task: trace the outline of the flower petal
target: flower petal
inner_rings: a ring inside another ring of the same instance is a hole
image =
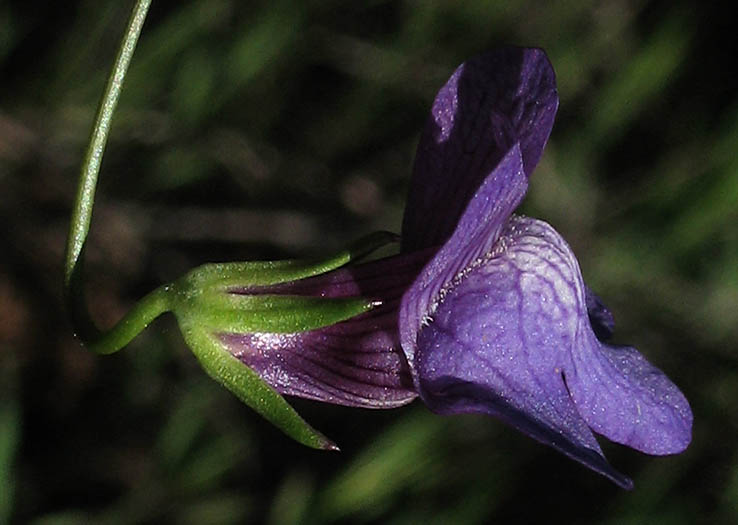
[[[221,339],[230,352],[280,393],[341,405],[372,408],[388,408],[406,404],[416,397],[407,365],[400,351],[396,335],[396,314],[384,307],[381,312],[375,312],[321,329],[292,334],[221,334]]]
[[[289,334],[259,333],[223,333],[218,336],[229,351],[280,393],[342,405],[375,408],[387,408],[406,404],[416,397],[407,363],[400,348],[397,332],[397,309],[400,297],[427,258],[428,254],[416,253],[393,257],[337,270],[308,279],[262,288],[234,289],[231,293],[304,295],[326,297],[367,297],[382,302],[381,306],[365,314],[319,329]]]
[[[588,316],[585,291],[577,261],[565,241],[545,222],[513,216],[501,233],[494,250],[458,278],[429,316],[418,334],[414,361],[410,361],[412,375],[422,399],[433,409],[445,413],[476,411],[496,415],[529,435],[552,446],[625,487],[630,482],[607,464],[587,426],[611,439],[650,453],[677,452],[689,442],[691,419],[688,404],[674,384],[633,349],[620,349],[600,343],[593,333]]]
[[[551,130],[558,103],[553,69],[543,50],[509,47],[475,57],[460,66],[438,93],[418,147],[403,225],[403,251],[410,251],[443,243],[451,234],[459,218],[479,186],[515,143],[519,143],[525,175],[529,176],[539,160]]]
[[[625,489],[631,489],[633,484],[631,480],[613,468],[606,460],[592,433],[573,405],[560,374],[552,374],[543,380],[529,373],[518,374],[527,357],[524,353],[507,352],[504,358],[489,359],[471,350],[467,343],[458,340],[458,332],[437,328],[421,335],[424,342],[444,351],[418,357],[418,367],[422,375],[420,396],[433,411],[441,414],[480,413],[496,417],[542,443],[550,446],[608,478]],[[457,363],[451,372],[441,363],[445,359],[453,359],[458,352],[469,356],[464,363]],[[485,370],[486,378],[480,382],[479,375],[481,370]]]
[[[512,242],[518,246],[507,257],[514,256],[516,252],[527,254],[529,271],[548,281],[556,296],[548,299],[560,302],[568,296],[567,318],[577,318],[576,326],[569,327],[563,342],[574,337],[569,347],[570,362],[561,362],[568,388],[580,414],[594,431],[612,440],[649,454],[661,455],[682,452],[691,440],[692,413],[686,398],[662,371],[650,364],[635,348],[614,346],[602,343],[597,337],[591,321],[593,311],[599,312],[598,329],[612,327],[612,317],[600,301],[592,309],[592,293],[589,300],[576,259],[567,243],[548,224],[532,219],[517,219],[510,228],[519,230]]]
[[[417,333],[429,313],[442,298],[445,289],[453,285],[453,281],[474,265],[480,258],[492,250],[505,223],[524,196],[527,188],[527,179],[523,170],[523,160],[517,142],[501,160],[495,169],[482,184],[466,209],[450,239],[445,243],[424,268],[409,290],[404,294],[400,310],[400,340],[407,359],[412,364]]]
[[[590,334],[584,333],[580,337],[579,351],[574,354],[574,369],[566,374],[566,380],[573,399],[583,417],[594,431],[607,437],[611,440],[652,455],[664,455],[682,452],[690,443],[693,418],[689,404],[684,396],[662,371],[650,364],[634,347],[618,347],[599,343]]]
[[[630,481],[607,463],[593,435],[571,400],[564,381],[562,364],[574,339],[566,334],[577,321],[569,309],[573,293],[569,286],[557,293],[554,285],[539,275],[538,258],[520,250],[524,245],[506,245],[517,236],[508,227],[505,253],[494,255],[469,272],[448,291],[426,325],[419,331],[413,371],[421,397],[432,410],[442,413],[477,412],[496,416],[536,439],[553,447],[625,487],[630,487]],[[519,219],[513,218],[510,224],[517,224]]]

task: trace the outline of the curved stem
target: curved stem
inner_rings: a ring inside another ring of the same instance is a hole
[[[92,351],[99,354],[111,354],[121,349],[140,333],[157,317],[171,309],[170,293],[171,287],[167,285],[156,289],[144,297],[111,329],[101,334],[93,341],[87,342],[87,347]]]
[[[77,194],[73,209],[66,251],[64,274],[64,289],[65,301],[70,314],[75,332],[84,342],[88,343],[100,335],[86,307],[84,298],[82,274],[82,258],[90,225],[97,181],[103,154],[110,130],[112,119],[126,74],[150,5],[151,0],[137,0],[130,18],[96,114],[94,125],[81,169]],[[139,309],[135,308],[125,317],[127,318]],[[99,348],[102,353],[108,353],[107,349]],[[92,347],[99,347],[95,342]]]

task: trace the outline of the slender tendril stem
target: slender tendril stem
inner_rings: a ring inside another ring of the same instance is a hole
[[[104,346],[103,341],[120,341],[124,339],[117,336],[102,336],[92,320],[86,305],[83,292],[82,263],[85,245],[91,221],[96,186],[102,158],[110,131],[113,114],[117,104],[125,77],[148,11],[151,0],[137,0],[135,4],[97,111],[94,124],[79,176],[79,185],[73,209],[66,251],[64,274],[64,290],[66,304],[72,319],[73,326],[77,335],[95,351],[101,353],[110,353],[117,350]],[[167,310],[166,305],[160,304],[165,295],[161,293],[161,297],[154,295],[155,300],[148,302],[146,307],[136,306],[121,322],[131,326],[138,325],[142,328],[152,320],[141,319],[134,323],[132,316],[145,313],[147,318],[158,311],[157,316]],[[118,325],[111,332],[118,330]],[[124,327],[122,333],[128,332]]]
[[[111,329],[98,335],[94,340],[87,342],[87,347],[92,351],[98,354],[111,354],[123,348],[161,314],[170,310],[171,305],[170,294],[171,289],[169,285],[165,285],[154,290],[137,302],[133,308]]]

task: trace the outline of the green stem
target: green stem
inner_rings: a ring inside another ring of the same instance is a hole
[[[151,292],[143,298],[111,329],[101,334],[94,340],[87,343],[87,347],[92,351],[99,354],[111,354],[121,349],[140,333],[155,319],[163,313],[171,310],[171,288],[168,284],[158,288]]]
[[[78,190],[73,209],[66,252],[64,275],[64,292],[66,304],[72,319],[72,323],[76,333],[87,344],[101,335],[87,309],[84,297],[82,273],[82,260],[86,241],[90,226],[96,186],[102,158],[110,131],[113,114],[117,104],[125,77],[148,11],[151,0],[137,0],[130,18],[96,114],[94,125],[81,169]],[[92,346],[102,353],[114,351],[93,342]],[[139,310],[135,308],[126,318]],[[109,340],[106,335],[100,340]]]

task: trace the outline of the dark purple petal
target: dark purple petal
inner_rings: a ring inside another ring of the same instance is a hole
[[[397,334],[396,304],[389,303],[388,306],[350,320],[320,329],[292,334],[221,334],[221,338],[230,352],[280,393],[341,405],[372,408],[388,408],[406,404],[416,397],[406,361],[400,350]]]
[[[366,297],[382,302],[381,306],[367,313],[337,324],[314,330],[291,334],[257,333],[238,334],[224,333],[218,335],[228,350],[280,393],[337,404],[373,408],[389,408],[407,403],[416,397],[408,367],[398,341],[397,310],[400,297],[428,257],[427,253],[416,253],[388,258],[338,270],[303,280],[260,288],[232,289],[231,293],[298,295],[329,297]]]
[[[410,361],[412,376],[424,401],[433,409],[443,413],[475,411],[496,415],[535,438],[558,449],[625,487],[630,482],[607,464],[587,426],[612,439],[650,453],[660,454],[681,451],[690,440],[692,416],[685,398],[673,383],[632,348],[620,349],[600,343],[592,331],[587,313],[585,291],[576,259],[566,243],[548,224],[528,218],[512,217],[489,255],[458,278],[434,309],[430,310],[418,335],[414,361]]]
[[[525,195],[527,183],[519,147],[516,143],[501,160],[496,168],[484,181],[462,216],[453,234],[424,268],[404,297],[400,310],[400,338],[406,357],[412,363],[417,333],[428,314],[442,298],[445,289],[453,285],[453,281],[478,263],[480,259],[492,250],[506,221]]]
[[[450,236],[468,203],[480,185],[515,143],[519,143],[524,172],[528,177],[538,162],[550,133],[558,104],[554,71],[543,50],[509,47],[475,57],[460,66],[438,93],[418,147],[402,229],[403,251],[411,251],[441,244]]]

